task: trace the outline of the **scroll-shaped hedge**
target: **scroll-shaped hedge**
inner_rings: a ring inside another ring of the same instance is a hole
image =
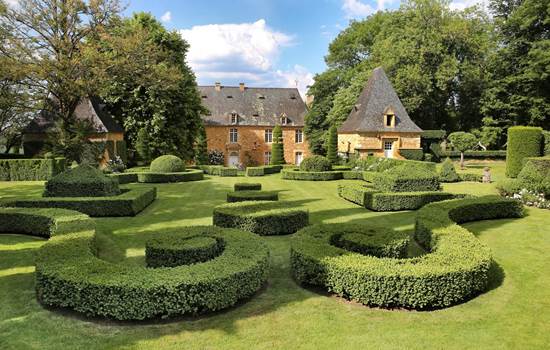
[[[236,228],[262,235],[278,235],[291,234],[308,225],[309,223],[309,214],[307,210],[300,209],[293,207],[292,203],[287,202],[259,201],[245,202],[223,204],[214,208],[213,217],[213,225],[221,227]]]
[[[145,256],[147,266],[155,268],[162,267],[173,267],[198,263],[205,262],[213,259],[223,252],[224,246],[224,239],[212,237],[202,234],[200,227],[196,232],[198,236],[191,236],[188,234],[163,235],[154,238],[146,242]],[[185,228],[186,233],[191,233],[198,228]]]
[[[517,217],[523,216],[523,207],[518,201],[505,199],[494,196],[452,200],[429,204],[418,211],[414,238],[430,252],[422,256],[406,259],[381,258],[353,253],[329,244],[332,237],[337,234],[339,225],[320,225],[306,228],[298,232],[292,240],[291,251],[291,263],[293,275],[298,282],[323,286],[332,292],[367,305],[386,307],[402,307],[415,309],[438,308],[447,307],[471,298],[486,289],[489,278],[489,272],[492,261],[490,250],[477,239],[473,234],[457,224],[477,220]]]
[[[52,237],[39,249],[36,260],[36,291],[39,302],[44,305],[71,309],[89,316],[99,316],[121,320],[141,320],[155,317],[194,314],[223,309],[235,305],[238,301],[251,296],[266,282],[268,270],[268,249],[257,236],[243,231],[210,227],[181,228],[181,235],[202,235],[224,240],[224,249],[220,255],[207,262],[170,268],[153,269],[144,267],[114,264],[98,258],[95,254],[96,249],[94,223],[86,215],[68,210],[46,209],[0,208],[0,232],[5,231]],[[156,235],[173,234],[178,232],[163,232]]]

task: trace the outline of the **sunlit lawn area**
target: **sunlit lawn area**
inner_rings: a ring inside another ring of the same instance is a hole
[[[289,261],[289,236],[263,238],[270,248],[272,269],[268,284],[253,298],[227,311],[196,318],[161,320],[145,322],[119,323],[99,319],[91,320],[71,312],[44,309],[35,301],[33,256],[44,240],[20,235],[0,235],[0,349],[106,349],[110,348],[165,349],[298,349],[432,348],[445,349],[476,349],[480,348],[539,349],[548,348],[550,340],[550,212],[537,209],[528,209],[526,218],[471,223],[466,226],[491,248],[495,259],[503,271],[503,276],[496,276],[488,292],[463,304],[446,309],[428,312],[368,308],[321,292],[300,287],[290,278]],[[205,181],[158,185],[159,195],[157,201],[136,217],[95,219],[100,233],[113,239],[117,246],[103,243],[100,257],[124,264],[144,264],[144,241],[157,230],[188,225],[207,225],[211,223],[211,213],[214,206],[225,202],[225,193],[243,178],[207,177]],[[303,182],[281,180],[279,174],[247,180],[262,183],[265,190],[279,190],[281,199],[309,209],[312,223],[347,222],[362,222],[366,225],[381,225],[405,230],[413,228],[415,212],[373,213],[339,198],[336,193],[337,182]],[[42,190],[42,182],[2,182],[0,186],[0,196],[39,196]],[[444,185],[445,190],[477,194],[495,194],[494,184],[458,183]],[[494,180],[504,176],[504,163],[490,162]],[[485,163],[474,163],[467,171],[480,173]]]

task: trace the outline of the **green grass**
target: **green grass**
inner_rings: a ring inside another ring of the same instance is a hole
[[[351,349],[376,348],[451,349],[478,348],[543,349],[550,343],[550,294],[550,212],[537,209],[528,209],[526,218],[472,223],[465,225],[493,250],[495,259],[503,270],[504,278],[495,280],[490,291],[466,303],[442,310],[427,312],[376,309],[355,304],[322,292],[301,288],[290,278],[289,257],[289,236],[263,238],[270,248],[272,268],[267,286],[252,299],[230,310],[197,318],[152,321],[145,323],[118,323],[102,320],[90,320],[74,313],[46,310],[36,302],[34,291],[33,256],[44,240],[20,235],[0,235],[0,349],[272,349]],[[225,194],[233,189],[233,183],[243,181],[242,177],[208,177],[204,181],[159,185],[159,199],[135,218],[96,218],[99,232],[117,242],[118,248],[109,245],[109,240],[102,240],[101,258],[125,264],[144,264],[144,242],[156,230],[185,225],[203,225],[211,223],[212,207],[225,202]],[[265,190],[280,191],[280,200],[287,200],[310,210],[311,222],[357,222],[406,230],[413,228],[414,212],[374,213],[339,198],[335,188],[340,181],[323,182],[285,181],[279,175],[251,178],[250,182],[261,182]],[[42,182],[2,182],[0,186],[0,196],[39,196],[42,191]],[[445,190],[478,194],[495,193],[493,184],[458,183],[445,185]],[[494,178],[503,172],[504,163],[492,163]],[[466,171],[482,171],[482,167],[471,168]]]

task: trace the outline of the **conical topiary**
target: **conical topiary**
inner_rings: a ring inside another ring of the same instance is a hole
[[[273,136],[272,150],[271,161],[270,165],[278,165],[286,163],[284,157],[284,146],[282,133],[282,129],[280,125],[276,125],[273,131],[272,138]]]
[[[89,165],[81,165],[65,171],[46,182],[45,188],[44,197],[95,197],[112,196],[120,194],[118,181],[114,178],[107,177],[98,169]]]
[[[460,180],[460,178],[457,172],[451,159],[447,158],[442,164],[441,170],[440,170],[439,174],[439,178],[441,182],[456,182]]]
[[[334,165],[338,162],[337,147],[338,140],[337,129],[335,125],[334,125],[330,127],[328,137],[327,154],[327,158],[330,162],[330,163]]]

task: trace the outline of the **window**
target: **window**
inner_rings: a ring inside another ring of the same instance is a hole
[[[232,113],[231,116],[231,123],[232,125],[236,125],[238,122],[238,114],[234,113]]]
[[[273,135],[272,137],[272,129],[266,129],[265,132],[265,141],[266,143],[270,143],[274,142],[272,140]]]
[[[301,129],[297,129],[296,131],[295,129],[295,143],[302,143],[303,141],[303,131]]]
[[[385,123],[385,127],[391,128],[395,126],[395,115],[393,114],[387,114],[383,117],[385,118],[384,125]]]
[[[235,128],[231,128],[229,133],[230,143],[237,143],[238,141],[238,130]]]
[[[296,152],[295,155],[295,165],[299,166],[301,163],[303,159],[303,153],[301,152]]]
[[[264,153],[264,163],[265,165],[269,165],[271,162],[271,153],[272,152],[268,151]]]
[[[286,116],[282,116],[281,119],[281,124],[283,125],[287,125],[288,123],[288,118]]]

